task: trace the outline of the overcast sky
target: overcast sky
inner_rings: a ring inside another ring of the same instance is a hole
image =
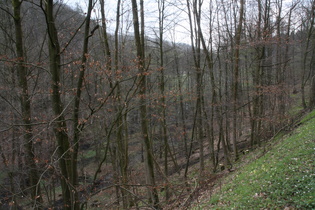
[[[175,28],[171,30],[165,30],[169,32],[165,35],[165,39],[171,41],[174,39],[178,42],[186,43],[190,43],[189,34],[187,30],[187,16],[184,12],[180,12],[180,10],[176,9],[177,10],[176,14],[174,8],[168,7],[167,11],[168,15],[167,20],[172,20],[174,21],[169,21],[164,24],[171,28]],[[145,26],[147,30],[147,35],[151,37],[155,37],[154,33],[157,32],[158,27],[157,6],[157,0],[144,0],[145,14],[145,22],[146,20]],[[117,0],[105,0],[105,12],[107,13],[108,21],[107,23],[109,28],[109,32],[113,32],[115,26],[115,22],[116,8]],[[83,11],[86,11],[88,0],[63,0],[64,3],[74,8],[75,8],[79,5]],[[131,1],[126,0],[122,0],[123,6],[126,11],[130,10]],[[94,18],[100,17],[99,10],[99,5],[97,4],[94,11]],[[173,0],[172,3],[180,2],[183,3],[186,1]],[[130,34],[132,31],[132,26],[129,30]],[[131,18],[132,13],[129,13],[129,18]],[[127,25],[124,26],[127,27]]]
[[[186,0],[175,0],[171,1],[167,1],[173,3],[173,5],[168,5],[165,13],[168,15],[165,22],[166,27],[169,27],[164,31],[168,31],[164,34],[166,40],[173,41],[190,44],[190,35],[188,29],[188,15],[184,12],[186,9]],[[158,7],[156,1],[158,0],[144,0],[145,16],[145,21],[146,32],[148,36],[152,37],[156,37],[155,34],[158,30],[158,22],[157,11]],[[116,8],[117,0],[105,0],[105,8],[106,16],[108,17],[107,22],[110,33],[114,31],[115,23]],[[126,30],[128,23],[131,24],[131,17],[132,13],[130,12],[131,4],[131,0],[122,0],[122,7],[129,16],[129,21],[128,16],[124,16],[124,20],[126,21],[124,26]],[[64,3],[69,5],[75,8],[78,4],[82,9],[84,11],[86,11],[88,0],[63,0]],[[203,10],[205,15],[208,16],[209,15],[208,8],[210,0],[205,0],[203,4]],[[95,7],[93,18],[100,18],[99,9],[98,3]],[[284,8],[292,4],[292,2],[297,0],[284,0],[283,3]],[[204,23],[205,28],[204,35],[207,36],[207,32],[209,32],[209,28],[208,23]],[[129,33],[132,33],[132,25],[128,30]],[[245,4],[250,4],[251,0],[247,0]],[[286,14],[283,10],[282,15]],[[224,2],[229,2],[228,0],[224,0]],[[255,4],[255,2],[251,2]]]

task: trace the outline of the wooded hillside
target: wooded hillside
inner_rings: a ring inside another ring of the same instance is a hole
[[[298,113],[311,111],[315,106],[315,1],[252,0],[216,1],[189,0],[183,1],[145,0],[85,0],[86,8],[72,7],[62,1],[44,0],[2,0],[0,4],[0,179],[0,209],[80,209],[143,208],[160,209],[182,204],[191,199],[191,192],[206,179],[221,171],[233,172],[235,163],[243,155],[265,145],[266,141],[285,129],[291,130]]]

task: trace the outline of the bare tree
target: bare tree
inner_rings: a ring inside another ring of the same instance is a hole
[[[144,15],[143,0],[140,1],[141,9],[140,7],[141,27],[141,34],[140,31],[140,27],[138,15],[138,6],[136,0],[132,0],[133,23],[134,27],[134,34],[135,42],[137,50],[137,65],[139,72],[139,84],[140,110],[140,114],[142,133],[142,137],[144,141],[145,150],[146,172],[146,176],[147,182],[150,186],[149,190],[150,200],[155,208],[159,208],[159,197],[157,192],[155,180],[154,165],[154,159],[152,147],[152,143],[149,137],[149,131],[147,119],[146,85],[146,81],[147,77],[146,75],[147,67],[145,62],[144,39]]]
[[[307,13],[306,14],[306,18],[309,20],[304,20],[306,24],[306,29],[305,27],[306,33],[306,41],[303,53],[302,70],[301,81],[302,103],[303,107],[306,108],[307,106],[306,102],[305,89],[307,83],[311,77],[311,70],[307,71],[308,61],[310,52],[314,52],[314,49],[311,49],[311,43],[313,42],[315,17],[315,1],[311,0],[313,1],[310,1],[310,9],[306,9]],[[312,101],[311,102],[310,106],[313,106]],[[311,96],[313,94],[312,90],[311,92]]]
[[[234,58],[234,75],[232,88],[233,98],[233,145],[234,157],[236,161],[239,157],[237,146],[237,137],[238,139],[237,130],[238,107],[239,84],[239,72],[240,50],[241,44],[240,46],[242,30],[244,13],[244,8],[245,2],[244,0],[240,0],[240,4],[239,15],[238,25],[235,33]]]
[[[30,184],[31,198],[34,202],[33,207],[35,209],[41,209],[42,200],[39,181],[40,181],[39,175],[36,163],[36,159],[33,145],[35,144],[33,134],[32,122],[31,105],[31,99],[28,82],[29,78],[28,77],[29,72],[26,66],[26,57],[24,51],[23,37],[23,33],[21,17],[21,9],[22,1],[16,0],[12,1],[13,10],[13,14],[15,30],[15,41],[16,51],[18,63],[17,76],[19,81],[20,93],[20,99],[22,120],[24,125],[24,135],[25,149],[27,155],[25,159],[28,170]]]
[[[201,19],[201,13],[202,1],[192,1],[192,3],[188,0],[186,1],[188,13],[191,42],[192,52],[193,54],[194,66],[196,74],[196,92],[197,96],[196,101],[196,112],[195,116],[198,142],[199,146],[200,162],[200,172],[204,171],[205,166],[204,159],[204,144],[203,137],[204,139],[203,129],[202,106],[203,88],[203,81],[204,69],[201,63],[201,38],[200,36],[201,32],[199,26]]]

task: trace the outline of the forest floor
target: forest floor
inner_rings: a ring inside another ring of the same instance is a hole
[[[163,199],[164,193],[162,187],[158,189],[160,193],[162,209],[273,209],[315,209],[315,116],[315,110],[303,117],[299,117],[292,123],[280,129],[273,138],[262,142],[262,146],[255,149],[243,148],[243,143],[240,145],[246,154],[243,154],[237,162],[233,163],[233,170],[225,170],[214,173],[210,170],[206,170],[204,173],[200,174],[198,161],[199,157],[198,150],[192,155],[187,179],[185,181],[182,175],[184,167],[179,164],[180,171],[174,171],[169,177],[171,194],[171,198],[168,202]],[[117,209],[118,207],[115,202],[114,188],[107,188],[111,185],[109,181],[106,186],[100,185],[99,189],[91,196],[87,205],[91,209]],[[138,201],[143,202],[141,195],[145,191],[145,187],[139,187],[136,193]],[[143,203],[134,209],[152,209]],[[138,182],[144,174],[134,174],[133,177],[138,177]],[[205,165],[212,165],[208,163]]]
[[[262,146],[255,149],[249,149],[243,148],[243,142],[239,145],[245,152],[237,162],[233,163],[233,170],[225,170],[214,173],[208,168],[202,175],[199,170],[199,157],[198,150],[192,155],[187,180],[183,178],[184,165],[179,161],[179,170],[174,170],[168,178],[170,183],[171,199],[166,202],[164,198],[165,192],[162,185],[159,189],[163,209],[282,209],[315,209],[315,110],[301,118],[295,120],[293,124],[286,126],[282,129],[271,139],[262,143]],[[108,174],[110,164],[106,164],[106,168],[102,172],[99,184],[92,189],[84,189],[89,191],[86,205],[87,209],[120,209],[116,203],[115,188],[112,181],[112,174]],[[145,176],[140,173],[131,175],[136,178],[133,183],[136,190],[131,192],[140,205],[134,209],[153,209],[149,206],[145,205],[146,187],[138,185]],[[85,171],[94,171],[95,165],[94,159],[86,156],[85,162],[86,166]],[[87,173],[86,178],[84,182],[91,183],[92,173]],[[163,183],[163,178],[159,177],[158,183]],[[59,199],[55,205],[61,204],[62,200]],[[139,167],[144,164],[139,161]],[[212,165],[207,162],[206,166]],[[90,154],[94,157],[94,152]],[[88,184],[88,188],[92,186]]]
[[[286,131],[280,132],[273,138],[265,143],[262,147],[255,150],[242,157],[234,166],[235,170],[229,173],[225,172],[220,173],[210,179],[203,181],[205,182],[196,189],[189,204],[185,209],[287,209],[315,209],[315,110],[296,123],[294,128],[291,132]]]

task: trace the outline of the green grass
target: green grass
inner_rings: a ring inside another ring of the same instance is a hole
[[[301,120],[303,124],[292,133],[279,140],[279,143],[275,144],[273,148],[260,158],[250,163],[227,179],[220,190],[212,195],[210,200],[201,202],[197,209],[282,209],[286,207],[290,207],[300,209],[315,209],[315,111]]]
[[[96,151],[91,149],[92,150],[87,150],[83,152],[82,151],[82,155],[81,158],[84,159],[92,158],[96,156]]]

